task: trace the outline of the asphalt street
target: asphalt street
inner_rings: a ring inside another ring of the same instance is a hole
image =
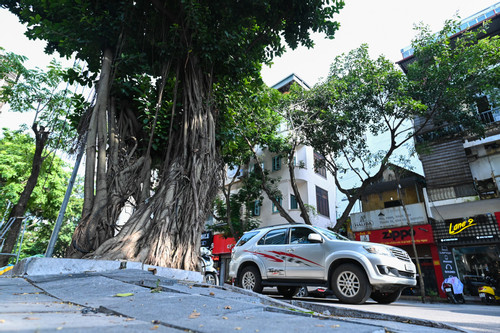
[[[452,304],[443,302],[433,303],[423,303],[416,301],[401,300],[391,304],[386,305],[377,303],[370,300],[366,303],[361,305],[355,305],[343,304],[335,299],[320,299],[305,298],[301,299],[296,299],[290,303],[292,304],[320,312],[326,312],[340,316],[347,317],[351,315],[358,318],[365,317],[376,321],[379,314],[389,315],[395,317],[405,318],[404,320],[420,321],[434,323],[443,323],[460,329],[469,332],[487,332],[496,333],[500,332],[500,305],[486,305],[475,302],[471,302],[464,304]],[[383,316],[381,321],[385,320]]]

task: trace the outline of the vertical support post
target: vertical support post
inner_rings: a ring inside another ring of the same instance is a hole
[[[222,254],[220,257],[220,264],[221,262],[220,269],[219,282],[219,286],[223,286],[225,281],[226,269],[226,265],[227,259],[222,257]]]
[[[44,257],[52,257],[55,246],[58,236],[63,220],[66,208],[69,201],[78,171],[81,160],[82,159],[84,150],[82,145],[76,159],[72,174],[70,178],[63,202],[58,215],[46,252]]]

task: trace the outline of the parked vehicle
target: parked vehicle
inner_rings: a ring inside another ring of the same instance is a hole
[[[442,289],[445,293],[449,302],[455,304],[461,303],[465,303],[465,299],[463,293],[463,285],[461,281],[456,277],[455,276],[451,276],[444,280],[442,284]]]
[[[403,288],[416,285],[416,269],[409,256],[404,250],[387,245],[364,242],[352,241],[334,232],[320,227],[305,225],[291,225],[290,224],[256,229],[245,233],[233,248],[229,271],[229,276],[235,278],[238,286],[260,293],[264,286],[275,286],[283,297],[293,297],[302,286],[321,287],[331,289],[337,298],[345,303],[358,304],[363,303],[370,297],[380,303],[388,304],[397,300]]]
[[[200,265],[202,270],[203,278],[204,282],[208,284],[214,285],[218,285],[218,272],[215,268],[211,250],[205,247],[200,247]]]
[[[482,302],[486,304],[491,304],[500,303],[500,296],[497,290],[496,286],[497,282],[496,280],[490,277],[486,277],[485,281],[485,285],[481,286],[478,288],[478,292]]]

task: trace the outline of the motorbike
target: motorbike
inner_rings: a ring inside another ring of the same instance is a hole
[[[445,293],[449,302],[455,304],[459,304],[459,303],[463,304],[465,303],[465,299],[463,293],[463,285],[460,280],[456,277],[452,276],[444,280],[442,284],[442,289]]]
[[[486,304],[491,304],[500,303],[500,296],[498,292],[496,287],[497,281],[490,277],[486,277],[485,280],[485,285],[478,288],[478,292],[482,302]]]
[[[215,267],[214,262],[212,258],[212,251],[205,247],[200,247],[200,265],[202,272],[204,282],[211,285],[218,285],[218,272]]]

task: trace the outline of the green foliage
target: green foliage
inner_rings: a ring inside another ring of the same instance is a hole
[[[472,134],[482,136],[484,132],[484,125],[477,113],[477,99],[482,96],[489,96],[490,101],[498,101],[500,84],[500,41],[499,36],[490,36],[486,35],[487,24],[477,29],[466,31],[454,36],[460,30],[458,22],[449,19],[441,31],[435,34],[431,33],[428,27],[423,26],[419,27],[419,33],[412,44],[415,50],[413,61],[408,65],[409,95],[429,107],[416,115],[431,118],[435,127],[432,135],[428,135],[426,140],[439,140],[456,135]]]
[[[260,80],[246,79],[237,91],[234,88],[220,85],[217,88],[216,94],[217,98],[216,102],[223,112],[218,133],[218,138],[221,142],[223,159],[226,164],[235,165],[243,165],[248,163],[253,156],[248,142],[262,147],[279,146],[284,140],[277,134],[279,126],[283,119],[276,111],[276,107],[280,101],[281,95],[277,90],[266,87]]]
[[[232,195],[230,199],[230,212],[227,211],[226,201],[220,198],[216,198],[214,204],[215,208],[214,209],[217,223],[208,227],[208,229],[221,233],[226,237],[232,237],[238,240],[244,232],[257,228],[260,224],[260,221],[256,218],[252,217],[253,205],[251,202],[239,201],[242,199],[237,195]],[[227,219],[227,214],[230,215],[231,228],[229,225]],[[225,218],[219,218],[223,216]],[[234,230],[234,233],[230,230]]]
[[[430,124],[435,125],[431,139],[441,139],[445,136],[469,134],[481,136],[485,131],[478,115],[475,102],[478,97],[484,95],[493,96],[499,92],[500,68],[500,45],[498,36],[484,38],[484,30],[467,31],[456,38],[448,38],[457,31],[457,24],[450,21],[439,34],[431,34],[427,28],[420,27],[420,33],[414,42],[415,56],[408,66],[408,75],[404,75],[398,68],[383,56],[373,60],[368,56],[368,46],[364,45],[357,49],[336,58],[332,65],[327,80],[308,91],[293,89],[289,97],[289,116],[295,124],[300,124],[302,140],[327,158],[323,161],[335,177],[337,188],[347,196],[349,203],[339,220],[337,228],[346,220],[353,205],[368,185],[379,180],[390,162],[407,163],[408,159],[398,155],[398,149],[407,148],[413,138],[423,139],[422,133],[428,130]],[[375,149],[369,145],[368,136],[375,138],[380,142]],[[344,182],[343,178],[348,172],[351,182]],[[417,117],[419,121],[413,126],[409,121]]]
[[[81,115],[88,106],[88,104],[81,95],[73,93],[64,79],[68,69],[62,68],[61,64],[53,60],[46,70],[26,68],[23,63],[27,58],[8,52],[3,52],[0,56],[0,79],[5,80],[5,84],[0,88],[0,101],[9,103],[10,111],[24,113],[30,112],[34,114],[34,122],[54,133],[49,138],[48,147],[64,149],[68,151],[75,139],[72,133],[76,128]],[[77,67],[70,70],[78,70]]]
[[[25,237],[22,252],[22,257],[38,254],[44,254],[66,190],[68,180],[70,176],[68,165],[55,155],[54,157],[43,162],[38,183],[29,201],[26,215],[30,219],[28,231]],[[0,142],[0,216],[8,216],[7,210],[8,202],[15,203],[23,189],[24,185],[30,174],[33,156],[35,148],[33,139],[21,131],[10,131],[4,128]],[[67,209],[63,226],[56,246],[55,255],[62,256],[65,248],[69,243],[72,233],[81,213],[82,201],[82,180],[78,179]]]

